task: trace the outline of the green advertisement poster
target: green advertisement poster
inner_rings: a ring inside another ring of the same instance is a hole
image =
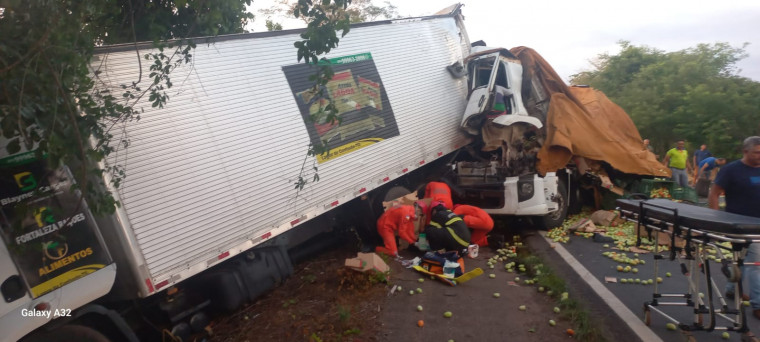
[[[282,67],[304,121],[312,143],[317,144],[326,140],[330,153],[316,157],[319,163],[334,159],[357,150],[399,135],[397,123],[381,79],[370,52],[329,59],[334,73],[332,78],[324,87],[314,89],[314,82],[308,79],[316,70],[314,65],[304,63]],[[319,122],[312,122],[310,116],[325,108],[331,98],[343,123]],[[323,95],[319,96],[320,88]]]

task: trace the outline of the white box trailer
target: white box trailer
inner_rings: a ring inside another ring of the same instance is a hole
[[[121,299],[151,297],[227,261],[289,231],[309,238],[320,231],[299,230],[306,222],[366,194],[384,196],[375,192],[440,159],[467,143],[459,128],[467,101],[467,78],[454,78],[445,67],[464,60],[471,46],[457,5],[444,15],[355,25],[328,56],[337,75],[326,88],[337,102],[344,121],[340,127],[305,120],[315,105],[307,79],[314,69],[296,61],[294,44],[301,30],[232,35],[197,40],[192,63],[174,70],[169,102],[163,109],[152,108],[148,100],[136,105],[145,109],[139,121],[127,123],[115,141],[127,139],[130,145],[113,154],[107,163],[125,166],[127,177],[115,193],[121,205],[113,216],[87,222],[94,231],[93,240],[107,247],[102,269],[75,280],[60,280],[33,294],[10,249],[0,246],[0,280],[12,278],[23,290],[0,304],[0,340],[15,340],[48,323],[66,323],[88,312],[107,316],[130,340],[137,338],[107,306],[88,304],[108,293]],[[94,80],[113,87],[135,81],[140,72],[134,44],[100,48],[92,67],[100,72]],[[332,153],[317,161],[320,181],[309,185],[297,195],[293,184],[304,162],[308,144],[327,139]],[[34,309],[73,310],[70,318],[26,317],[20,311]],[[142,78],[150,74],[148,62],[142,62]],[[140,54],[150,52],[150,44],[139,44]],[[9,247],[13,237],[4,233]]]

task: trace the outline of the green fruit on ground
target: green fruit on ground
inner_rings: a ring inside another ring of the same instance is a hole
[[[552,292],[554,291],[550,290],[545,293],[549,296],[550,296],[554,293]]]
[[[639,278],[636,278],[635,280],[635,284],[636,282],[637,284],[642,282],[641,281]]]
[[[400,291],[404,289],[400,286],[398,286],[398,290]]]
[[[452,312],[448,311],[444,313],[444,317],[447,318],[451,318],[453,316]]]
[[[544,287],[539,287],[538,290],[540,292],[544,292]]]
[[[661,283],[663,282],[663,278],[661,277],[657,277],[657,283]]]
[[[518,282],[520,281],[520,278],[519,277],[515,277],[515,281]]]
[[[630,270],[634,273],[638,273],[638,268],[633,268]]]
[[[644,263],[645,265],[645,261],[643,260],[639,260],[639,263],[643,265]]]
[[[410,290],[409,293],[410,295],[414,295],[416,293],[412,290]]]
[[[603,247],[605,248],[609,248],[609,244],[604,244]]]
[[[623,278],[619,281],[624,284],[628,282],[627,281],[625,278]]]
[[[496,277],[496,275],[494,274],[489,274],[489,278],[493,278],[492,279]]]
[[[423,283],[425,280],[423,278],[419,278],[418,281],[419,283]]]
[[[566,298],[570,295],[566,292],[563,292],[561,295],[561,297]]]
[[[554,307],[553,311],[556,313],[559,313],[560,312],[560,308],[558,307]]]
[[[615,268],[618,269],[616,270],[620,272],[624,270],[623,266],[619,265]]]
[[[418,293],[422,293],[423,292],[421,288],[417,288],[416,291]]]
[[[721,336],[724,339],[728,339],[730,338],[730,334],[727,332],[723,332]]]
[[[634,279],[632,278],[628,278],[628,282],[630,283],[634,283]]]
[[[555,326],[556,324],[557,323],[553,320],[549,320],[549,325],[551,326]]]
[[[522,305],[518,307],[519,310],[524,311],[526,310],[526,306],[524,305]]]
[[[417,306],[417,311],[423,311],[423,307],[420,305]]]
[[[493,297],[498,298],[500,297],[500,293],[495,293],[494,292]]]
[[[669,272],[667,272],[666,275],[666,277],[671,277],[671,273]]]
[[[676,326],[674,323],[667,323],[666,326],[667,329],[672,331],[676,330],[677,327]]]

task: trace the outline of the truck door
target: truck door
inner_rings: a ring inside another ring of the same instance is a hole
[[[493,94],[497,77],[497,73],[500,63],[499,56],[499,52],[494,53],[481,56],[468,62],[468,73],[469,77],[468,81],[469,89],[468,101],[463,118],[462,127],[472,134],[479,134],[478,129],[479,125],[474,120],[479,114],[484,113],[492,101]]]

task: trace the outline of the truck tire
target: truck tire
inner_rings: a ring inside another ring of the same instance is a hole
[[[567,204],[568,209],[567,214],[571,215],[578,214],[582,211],[582,207],[583,203],[582,198],[581,191],[579,183],[576,179],[571,179],[568,188],[568,206]]]
[[[94,329],[82,325],[68,324],[54,330],[34,335],[33,338],[22,340],[26,342],[65,342],[74,341],[81,342],[111,342],[111,340],[101,333]]]
[[[565,181],[561,179],[558,181],[557,188],[559,206],[558,210],[543,216],[538,216],[533,218],[534,224],[539,230],[548,230],[562,225],[566,217],[568,210],[568,202]]]

